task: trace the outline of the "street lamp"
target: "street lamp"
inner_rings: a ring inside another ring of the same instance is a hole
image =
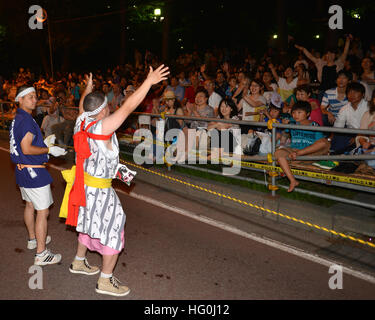
[[[275,33],[273,36],[273,39],[277,39],[278,37],[277,33],[276,35]]]
[[[161,14],[161,9],[160,8],[156,8],[154,11],[154,15],[156,16],[160,16]]]

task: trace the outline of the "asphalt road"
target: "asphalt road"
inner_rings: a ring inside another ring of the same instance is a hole
[[[192,219],[142,201],[126,194],[130,190],[123,187],[124,192],[118,193],[127,216],[125,232],[125,250],[121,253],[114,275],[131,288],[131,293],[121,300],[204,300],[311,299],[375,299],[375,285],[347,274],[343,275],[343,289],[330,290],[328,283],[331,276],[327,267]],[[97,294],[95,288],[97,276],[72,275],[68,269],[75,254],[77,233],[68,227],[57,217],[65,186],[58,170],[52,168],[48,169],[54,180],[52,189],[55,202],[50,211],[48,234],[52,235],[52,241],[49,247],[53,252],[62,253],[62,264],[43,267],[43,289],[30,289],[29,280],[34,275],[28,272],[33,263],[34,252],[26,249],[27,233],[23,221],[24,204],[15,182],[14,171],[7,152],[0,150],[1,175],[0,192],[0,232],[1,236],[0,247],[1,256],[0,263],[0,299],[48,300],[53,299],[76,300],[104,300],[119,299]],[[154,198],[167,200],[168,194],[148,185],[136,182],[131,192]],[[180,198],[173,204],[185,209],[194,210],[194,205],[187,199]],[[92,265],[100,265],[101,261],[99,254],[89,252],[88,259]],[[63,166],[70,166],[60,161]]]

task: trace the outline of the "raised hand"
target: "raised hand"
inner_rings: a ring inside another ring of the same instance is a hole
[[[92,74],[90,71],[89,75],[85,75],[86,86],[86,90],[90,92],[92,92],[93,88],[93,81]]]
[[[162,65],[158,67],[155,71],[153,69],[151,65],[149,68],[149,73],[147,77],[148,80],[151,81],[152,85],[159,83],[159,82],[167,79],[167,75],[170,74],[169,67],[165,67],[163,63]]]

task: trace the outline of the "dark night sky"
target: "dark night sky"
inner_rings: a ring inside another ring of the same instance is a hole
[[[43,64],[49,63],[49,55],[47,26],[42,30],[29,30],[27,23],[29,18],[28,9],[31,4],[38,4],[46,9],[51,23],[51,34],[56,68],[85,68],[93,65],[115,65],[119,63],[121,54],[126,54],[126,61],[132,60],[134,48],[138,48],[143,51],[148,48],[160,56],[161,50],[163,26],[161,22],[154,23],[148,14],[156,7],[162,8],[163,16],[166,1],[138,0],[121,1],[117,0],[71,0],[7,1],[1,0],[0,5],[0,43],[1,65],[3,69],[16,68],[22,65],[41,68]],[[277,0],[257,1],[218,0],[214,1],[180,0],[172,0],[169,14],[170,20],[169,45],[170,56],[174,57],[184,51],[190,52],[195,48],[201,51],[206,48],[219,47],[236,48],[247,47],[258,56],[264,52],[272,35],[278,32],[278,19]],[[341,4],[345,12],[344,19],[344,30],[340,33],[352,33],[366,40],[371,36],[367,30],[372,27],[375,9],[374,1],[291,1],[285,0],[288,34],[292,35],[300,44],[322,50],[326,43],[328,8],[330,3]],[[360,20],[351,18],[347,12],[354,8],[363,8]],[[123,3],[128,3],[125,23],[120,13],[109,15],[104,14],[121,10]],[[126,36],[125,53],[121,52],[121,35]],[[321,35],[319,40],[313,38],[316,33]],[[95,17],[84,19],[70,20],[90,16]]]

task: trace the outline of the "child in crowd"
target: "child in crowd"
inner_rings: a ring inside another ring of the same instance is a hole
[[[311,97],[311,89],[309,85],[300,85],[302,86],[298,86],[295,90],[295,94],[297,101],[305,101],[309,102],[312,110],[311,113],[309,121],[310,120],[316,122],[321,126],[323,126],[323,121],[322,114],[319,102],[318,100]]]
[[[281,96],[275,92],[274,91],[271,97],[268,109],[264,110],[261,114],[260,121],[268,122],[271,119],[275,119],[278,123],[282,123],[281,117],[282,107],[283,105],[281,100]],[[290,145],[290,136],[287,131],[288,130],[277,129],[276,132],[276,141],[277,145],[284,146],[285,146],[289,143]]]
[[[297,156],[312,155],[323,155],[328,154],[330,145],[321,132],[317,131],[309,131],[297,129],[291,129],[291,147],[281,147],[275,152],[275,156],[280,166],[291,183],[287,192],[292,192],[299,184],[292,173],[288,162],[291,160],[296,160]],[[311,112],[311,105],[306,101],[299,101],[292,107],[292,115],[297,125],[312,126],[320,126],[315,122],[309,120]]]

